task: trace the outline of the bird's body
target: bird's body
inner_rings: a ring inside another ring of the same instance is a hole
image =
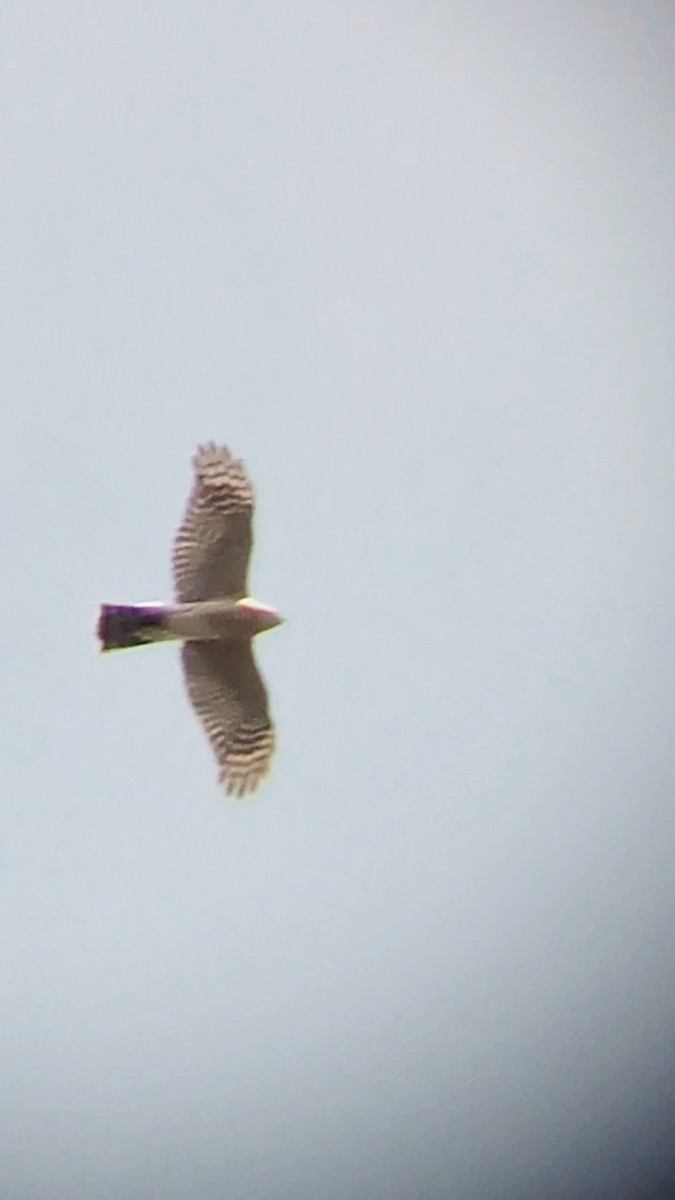
[[[252,655],[252,637],[281,623],[277,610],[246,596],[248,565],[252,543],[253,488],[241,460],[234,459],[227,447],[210,444],[200,446],[194,458],[195,480],[184,519],[176,535],[173,558],[176,604],[102,605],[97,631],[104,651],[127,648],[160,641],[183,640],[183,667],[189,698],[206,731],[220,767],[220,777],[229,792],[240,796],[254,789],[267,772],[274,750],[274,730],[269,714],[266,690]]]
[[[137,645],[170,640],[199,641],[215,641],[248,639],[279,624],[281,619],[275,610],[250,598],[238,600],[208,600],[176,605],[155,604],[126,606],[116,605],[103,605],[100,612],[98,631],[103,650],[124,649]]]

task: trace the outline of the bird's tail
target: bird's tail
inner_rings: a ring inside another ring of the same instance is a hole
[[[100,609],[97,632],[102,651],[128,648],[143,645],[166,638],[167,634],[164,607],[159,605],[141,605],[131,606],[103,604]]]

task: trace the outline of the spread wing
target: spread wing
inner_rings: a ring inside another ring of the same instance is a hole
[[[189,698],[210,742],[219,766],[219,780],[225,784],[228,793],[240,797],[255,789],[269,770],[275,746],[274,729],[269,714],[266,688],[256,666],[250,641],[213,642],[185,642],[182,648],[183,669]]]
[[[222,597],[239,598],[246,595],[248,566],[252,545],[252,520],[255,501],[254,489],[241,460],[235,459],[227,447],[209,443],[199,447],[193,459],[195,478],[185,515],[176,535],[173,553],[173,569],[176,597],[181,603]]]

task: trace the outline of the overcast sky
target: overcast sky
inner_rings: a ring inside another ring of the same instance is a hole
[[[281,0],[7,1],[3,10],[1,112],[2,565],[1,896],[0,1084],[4,1148],[0,1192],[8,1200],[470,1200],[619,1195],[667,1176],[673,1040],[672,916],[675,903],[675,551],[675,119],[675,17],[668,3]],[[253,803],[225,799],[204,736],[186,702],[174,646],[99,658],[93,634],[97,603],[170,598],[170,545],[189,490],[191,452],[205,438],[228,442],[246,461],[260,493],[253,594],[283,610],[289,622],[257,642],[278,728],[279,751],[270,780]]]

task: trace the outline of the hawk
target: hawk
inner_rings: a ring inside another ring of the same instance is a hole
[[[278,612],[247,595],[247,578],[251,550],[255,492],[242,461],[235,458],[227,447],[209,443],[199,446],[193,458],[194,480],[185,515],[176,535],[172,554],[176,604],[101,605],[97,631],[103,652],[169,640],[182,640],[182,664],[188,697],[208,737],[219,768],[219,778],[229,794],[241,797],[253,791],[267,774],[275,748],[275,735],[265,685],[258,671],[252,648],[252,637],[283,622]]]

